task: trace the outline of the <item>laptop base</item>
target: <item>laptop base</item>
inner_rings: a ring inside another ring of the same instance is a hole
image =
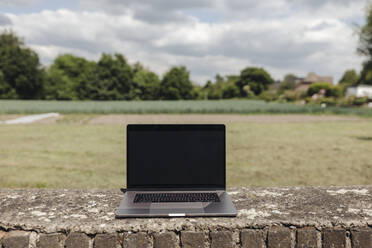
[[[133,200],[136,193],[143,193],[140,191],[127,191],[124,196],[116,212],[116,218],[124,218],[147,217],[209,217],[236,217],[237,212],[228,194],[224,191],[218,191],[217,193],[220,199],[220,202],[193,202],[175,203],[171,202],[161,203],[134,203]],[[172,190],[167,192],[172,193]],[[146,193],[150,193],[147,190]]]

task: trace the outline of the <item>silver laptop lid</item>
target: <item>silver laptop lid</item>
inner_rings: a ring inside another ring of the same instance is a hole
[[[127,125],[127,190],[178,190],[225,189],[226,174],[225,139],[225,125],[220,124],[208,125],[196,125],[192,124],[184,125],[140,124],[140,125]]]

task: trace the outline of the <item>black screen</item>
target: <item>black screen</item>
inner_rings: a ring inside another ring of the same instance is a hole
[[[225,125],[128,125],[127,130],[127,188],[133,188],[225,188]]]

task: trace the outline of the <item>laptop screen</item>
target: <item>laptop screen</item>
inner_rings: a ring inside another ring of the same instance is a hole
[[[127,125],[127,188],[225,188],[225,125]]]

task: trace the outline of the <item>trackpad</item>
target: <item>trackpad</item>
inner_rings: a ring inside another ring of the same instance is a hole
[[[189,203],[191,202],[183,203],[172,203],[169,202],[165,203],[151,203],[150,207],[150,211],[151,213],[151,209],[204,209],[203,204],[200,202],[195,202]]]
[[[154,208],[150,209],[150,214],[155,215],[167,215],[170,217],[181,217],[185,216],[189,214],[201,214],[205,213],[204,209],[202,208],[160,208]]]

